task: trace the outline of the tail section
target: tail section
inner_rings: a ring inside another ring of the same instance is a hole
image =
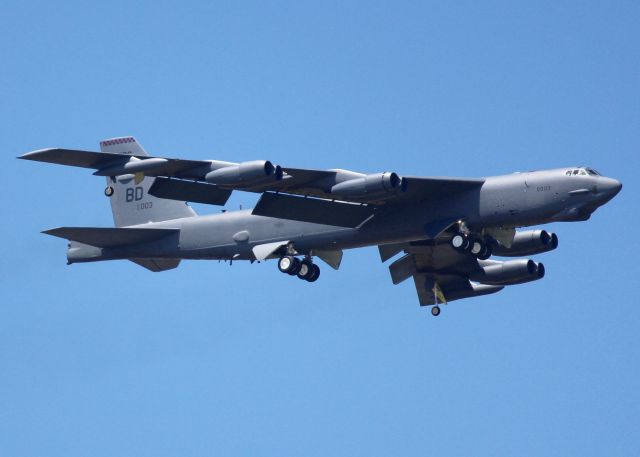
[[[155,181],[154,177],[146,177],[141,173],[111,177],[107,177],[107,186],[111,187],[113,191],[110,197],[113,216],[116,227],[121,227],[195,216],[195,211],[185,202],[158,198],[149,194],[148,190]],[[144,156],[148,155],[134,137],[120,137],[101,141],[100,146],[102,152],[123,153],[135,156]]]

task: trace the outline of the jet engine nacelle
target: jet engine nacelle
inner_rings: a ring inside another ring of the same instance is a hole
[[[366,197],[374,195],[383,195],[387,193],[392,193],[400,191],[405,191],[407,187],[406,181],[394,172],[383,172],[385,173],[370,174],[360,178],[351,179],[339,183],[332,186],[330,190],[331,194],[348,197]]]
[[[481,268],[470,275],[470,279],[484,284],[495,285],[510,285],[523,283],[540,279],[544,277],[545,269],[543,263],[537,263],[532,260],[522,259],[510,260],[502,262],[498,261],[479,261]]]
[[[447,302],[453,302],[451,301],[462,299],[486,295],[498,292],[504,288],[504,286],[500,285],[470,284],[472,288],[467,288],[447,291],[446,296]]]
[[[205,180],[210,183],[226,187],[235,188],[245,188],[271,181],[282,179],[283,172],[280,166],[275,166],[269,161],[257,160],[259,161],[250,161],[224,167],[211,171],[205,175]]]
[[[533,230],[529,231],[516,232],[511,248],[498,244],[493,247],[493,254],[506,257],[513,257],[536,254],[550,251],[556,249],[558,245],[558,238],[556,234],[547,232],[546,230]]]

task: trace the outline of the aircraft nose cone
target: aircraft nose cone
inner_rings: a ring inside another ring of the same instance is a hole
[[[606,178],[602,177],[599,181],[597,185],[597,190],[599,194],[600,194],[608,201],[617,195],[620,191],[622,187],[622,183],[620,181],[610,178]]]

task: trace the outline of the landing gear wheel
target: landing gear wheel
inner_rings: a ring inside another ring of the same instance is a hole
[[[483,248],[479,254],[477,254],[477,258],[481,260],[485,260],[492,256],[492,249],[490,245],[486,244],[485,244]]]
[[[471,245],[470,253],[474,255],[477,256],[484,250],[485,246],[482,242],[478,240],[474,240]]]
[[[459,233],[459,234],[454,235],[452,239],[451,240],[451,245],[454,249],[459,250],[464,250],[467,242],[466,236],[463,234]]]
[[[294,257],[293,260],[293,266],[289,272],[287,273],[292,276],[293,276],[297,275],[300,269],[302,263],[300,260],[300,259]]]
[[[111,186],[107,186],[104,191],[105,196],[110,197],[114,194],[114,188]]]
[[[313,274],[313,264],[310,260],[306,259],[301,261],[300,267],[298,273],[297,271],[297,276],[301,279],[305,280]]]
[[[299,260],[292,256],[285,256],[280,258],[278,262],[278,267],[281,272],[289,274],[296,274],[299,268],[300,264]]]
[[[466,235],[467,239],[467,243],[465,247],[462,251],[463,252],[472,254],[473,249],[475,245],[478,241],[478,239],[470,235]]]
[[[431,314],[435,317],[439,316],[441,311],[439,306],[436,305],[431,308]]]
[[[314,282],[319,278],[320,274],[320,269],[317,265],[313,264],[312,264],[310,272],[311,272],[311,275],[305,278],[308,282]]]

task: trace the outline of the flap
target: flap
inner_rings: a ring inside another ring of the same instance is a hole
[[[430,222],[424,226],[424,230],[428,237],[432,239],[437,238],[440,234],[446,230],[452,225],[457,222],[459,218],[447,218],[449,219],[444,219]]]
[[[407,184],[407,190],[406,194],[411,198],[418,196],[425,198],[441,197],[455,193],[463,192],[478,189],[484,184],[485,180],[481,178],[466,178],[444,177],[405,177]]]
[[[151,271],[156,272],[164,271],[176,268],[180,263],[180,259],[153,259],[140,258],[136,259],[128,259],[131,261]]]
[[[354,228],[359,226],[374,215],[375,208],[367,205],[296,196],[286,194],[264,193],[251,213],[257,215],[319,224]]]
[[[383,263],[402,251],[407,245],[407,243],[394,243],[390,244],[379,245],[378,247],[381,260]]]
[[[404,281],[415,274],[417,271],[413,254],[408,254],[392,263],[389,267],[390,272],[393,284],[395,285],[400,283]]]
[[[316,256],[322,260],[335,270],[339,269],[343,255],[343,250],[313,250],[312,253]]]
[[[83,227],[61,227],[41,232],[46,234],[98,247],[106,248],[153,241],[172,235],[177,235],[181,231],[177,229],[128,228],[105,228]]]
[[[214,185],[197,182],[157,177],[147,193],[159,198],[215,205],[225,205],[233,190],[222,189]]]

